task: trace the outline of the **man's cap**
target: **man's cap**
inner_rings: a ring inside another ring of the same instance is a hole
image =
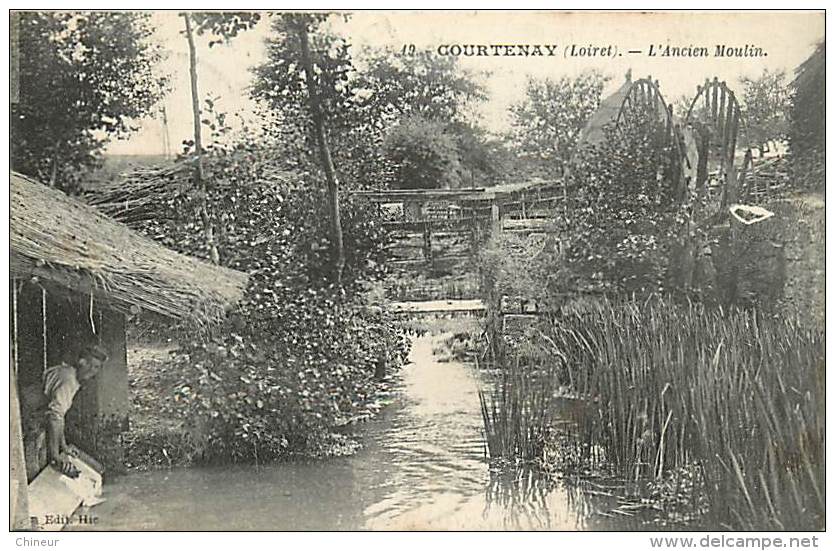
[[[84,347],[81,352],[80,357],[91,357],[97,359],[102,362],[104,362],[110,357],[106,349],[100,345],[96,344],[92,344]]]

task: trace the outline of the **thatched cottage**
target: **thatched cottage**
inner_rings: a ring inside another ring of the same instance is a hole
[[[83,344],[97,343],[108,349],[110,359],[93,384],[80,390],[67,417],[67,438],[111,469],[117,469],[122,459],[120,436],[127,427],[129,403],[125,331],[127,315],[148,314],[185,321],[199,330],[219,321],[242,296],[247,280],[246,274],[214,266],[174,252],[138,234],[87,205],[15,172],[10,177],[10,286],[11,321],[12,491],[19,518],[25,519],[26,484],[46,466],[45,437],[38,412],[43,400],[41,377],[44,368],[71,358]]]

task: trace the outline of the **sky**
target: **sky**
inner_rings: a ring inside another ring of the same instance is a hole
[[[476,119],[491,132],[499,133],[509,128],[508,106],[523,99],[526,78],[571,76],[592,68],[612,77],[604,96],[620,86],[628,69],[635,79],[652,75],[669,103],[683,95],[694,95],[697,84],[716,76],[738,90],[738,79],[743,76],[756,77],[765,69],[793,71],[825,36],[823,12],[750,12],[742,13],[678,12],[656,13],[555,12],[399,11],[367,11],[355,13],[346,21],[332,21],[332,30],[347,38],[355,52],[366,46],[400,48],[411,44],[439,55],[454,46],[540,45],[544,53],[546,44],[558,55],[538,57],[504,56],[459,56],[461,66],[476,72],[488,92],[488,100],[478,108]],[[197,38],[200,96],[218,98],[217,109],[257,123],[248,91],[252,76],[250,69],[263,61],[265,54],[264,40],[269,36],[269,23],[264,17],[255,29],[241,34],[229,43],[208,48],[206,39]],[[164,101],[173,153],[192,131],[187,42],[181,32],[184,23],[175,11],[152,13],[156,41],[163,47],[168,56],[158,69],[171,75],[171,91]],[[164,154],[162,119],[158,116],[141,121],[141,129],[127,139],[113,142],[107,149],[110,154]],[[655,51],[668,45],[686,50],[693,46],[708,48],[709,57],[649,57],[650,44]],[[764,57],[721,58],[713,56],[717,45],[761,47]],[[565,57],[572,44],[576,50],[611,47],[609,57]]]

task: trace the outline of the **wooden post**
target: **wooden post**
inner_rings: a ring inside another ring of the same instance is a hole
[[[737,182],[737,174],[734,167],[735,155],[735,138],[729,131],[723,138],[723,156],[722,163],[726,178],[725,182],[726,190],[725,197],[726,201],[723,201],[723,206],[736,203],[739,197]],[[739,113],[728,113],[726,128],[738,127]]]
[[[711,103],[711,121],[715,123],[718,117],[718,77],[714,77],[713,84],[711,91],[712,96]]]
[[[431,232],[431,226],[429,221],[424,221],[423,238],[423,255],[427,265],[431,267],[433,263],[432,251]]]
[[[477,256],[478,252],[478,221],[476,215],[475,208],[472,211],[470,222],[470,254],[471,260],[475,260]]]
[[[18,394],[16,370],[9,369],[10,407],[10,526],[11,530],[27,530],[31,528],[29,512],[27,473],[25,461],[24,446],[22,432],[21,413]]]
[[[12,365],[15,376],[17,376],[18,371],[19,359],[18,336],[19,332],[18,329],[19,325],[18,320],[18,281],[15,277],[11,279],[12,293],[12,321],[13,325],[12,344]]]
[[[751,149],[747,149],[744,158],[742,166],[738,173],[737,185],[739,189],[744,189],[746,184],[746,179],[747,173],[749,169],[752,165],[753,159],[753,155]],[[768,184],[766,183],[766,196],[768,191]],[[756,192],[756,188],[752,187],[752,191]],[[753,185],[757,184],[755,180]],[[766,178],[766,182],[769,180]]]
[[[567,194],[568,177],[564,175],[562,179],[562,187],[563,195],[562,199],[563,207],[563,215],[566,216],[568,209],[568,192]],[[556,208],[552,205],[550,209],[556,211]],[[556,196],[553,197],[556,198]]]

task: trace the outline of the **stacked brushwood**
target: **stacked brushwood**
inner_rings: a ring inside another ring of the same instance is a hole
[[[85,191],[85,200],[91,205],[110,216],[130,226],[136,225],[151,219],[166,215],[165,211],[160,212],[160,204],[166,204],[183,196],[191,186],[191,179],[183,177],[190,167],[190,161],[181,161],[167,166],[155,167],[135,167],[125,172],[116,180],[98,183],[94,189]]]
[[[153,166],[132,166],[113,180],[97,182],[84,191],[85,201],[107,215],[131,227],[141,228],[154,223],[175,222],[181,218],[180,214],[200,198],[200,192],[194,184],[195,156],[186,156],[168,164]],[[292,175],[269,162],[254,160],[247,168],[246,186],[273,184],[290,179]],[[223,166],[215,166],[210,162],[204,163],[209,165],[206,180],[206,188],[210,198],[227,196],[233,188],[240,185],[240,179],[233,180]]]
[[[767,159],[755,161],[750,174],[747,176],[745,194],[754,199],[762,200],[776,197],[792,191],[791,170],[789,159],[783,155]]]

